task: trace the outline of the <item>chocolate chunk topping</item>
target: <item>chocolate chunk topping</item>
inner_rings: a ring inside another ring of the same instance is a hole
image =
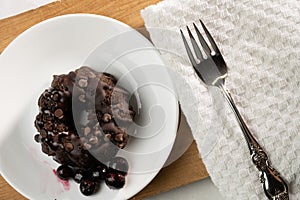
[[[35,126],[39,134],[33,136],[36,142],[41,143],[42,151],[46,154],[53,157],[53,159],[59,163],[67,165],[76,168],[84,169],[99,165],[99,161],[104,162],[113,158],[116,154],[119,148],[124,148],[128,141],[129,136],[126,127],[126,123],[132,122],[134,116],[134,112],[129,104],[129,93],[122,88],[116,86],[116,80],[111,74],[97,72],[87,67],[82,67],[68,74],[54,75],[50,88],[45,90],[40,96],[38,100],[38,104],[40,111],[35,120]]]
[[[73,144],[68,142],[66,143],[64,143],[64,147],[67,152],[69,152],[73,150],[74,148]]]
[[[63,113],[62,109],[57,109],[56,111],[55,109],[54,116],[60,119],[63,118]]]

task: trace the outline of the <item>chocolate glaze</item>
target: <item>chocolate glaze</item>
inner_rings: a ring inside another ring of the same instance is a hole
[[[129,136],[127,132],[126,124],[131,123],[134,116],[134,112],[129,104],[129,93],[122,88],[116,86],[116,80],[111,74],[97,72],[87,67],[82,67],[68,74],[54,75],[50,88],[45,90],[40,96],[38,100],[38,104],[40,111],[35,120],[35,126],[39,134],[35,135],[34,140],[41,144],[42,150],[46,155],[53,156],[54,160],[61,164],[66,164],[76,168],[89,168],[111,159],[115,156],[118,150],[125,147],[128,141]]]

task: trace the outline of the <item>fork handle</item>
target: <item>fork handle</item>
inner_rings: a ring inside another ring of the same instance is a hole
[[[260,172],[260,180],[263,185],[264,191],[269,200],[288,200],[289,198],[288,191],[288,187],[285,181],[280,175],[278,171],[271,167],[269,160],[267,155],[254,137],[251,133],[243,119],[236,106],[229,92],[225,89],[223,85],[220,86],[220,88],[236,117],[243,134],[248,146],[250,153],[252,161],[256,167]]]

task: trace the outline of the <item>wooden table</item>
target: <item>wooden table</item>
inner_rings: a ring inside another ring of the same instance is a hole
[[[0,21],[0,52],[17,36],[24,31],[34,25],[46,19],[65,14],[78,13],[90,13],[102,15],[117,19],[135,28],[142,28],[144,23],[140,15],[140,10],[148,6],[158,2],[161,0],[137,0],[133,1],[129,0],[62,0],[44,6],[37,9],[26,12],[16,16],[1,20]],[[167,167],[163,168],[154,180],[150,184],[134,197],[132,199],[138,200],[146,197],[164,192],[174,188],[179,187],[198,180],[208,177],[208,174],[199,156],[195,143],[193,142],[187,151],[178,160]],[[0,176],[0,199],[4,199],[9,200],[14,199],[19,200],[26,199],[18,193]]]

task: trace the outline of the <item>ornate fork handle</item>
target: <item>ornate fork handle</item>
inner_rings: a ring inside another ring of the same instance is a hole
[[[286,183],[277,171],[273,168],[271,166],[267,155],[261,147],[248,128],[239,112],[229,92],[224,88],[223,84],[218,85],[234,113],[237,119],[239,124],[247,143],[250,153],[252,161],[260,172],[260,178],[266,196],[271,200],[289,200],[288,191],[288,187]]]

